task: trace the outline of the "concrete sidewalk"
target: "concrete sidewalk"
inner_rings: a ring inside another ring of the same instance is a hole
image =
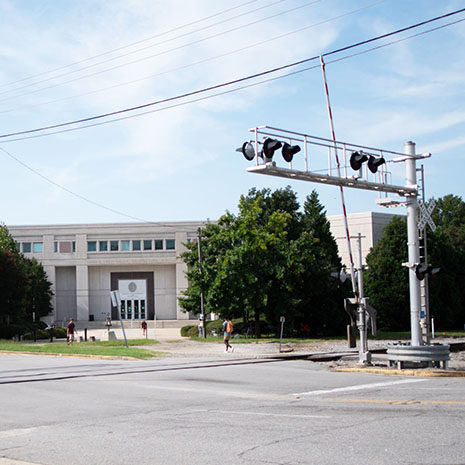
[[[147,333],[147,339],[155,339],[159,341],[176,340],[180,340],[185,339],[180,336],[180,328],[148,328]],[[87,329],[87,337],[88,341],[92,337],[96,337],[96,340],[105,341],[109,340],[108,335],[108,329]],[[127,339],[143,339],[145,338],[140,327],[137,327],[129,325],[124,327]],[[118,340],[123,340],[124,338],[122,329],[120,328],[111,327],[110,330]],[[77,336],[84,338],[84,330],[77,330]]]

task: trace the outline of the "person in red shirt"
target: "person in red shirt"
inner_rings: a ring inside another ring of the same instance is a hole
[[[73,318],[71,318],[67,326],[67,333],[68,341],[68,345],[71,345],[74,341],[74,334],[77,333],[74,322]]]

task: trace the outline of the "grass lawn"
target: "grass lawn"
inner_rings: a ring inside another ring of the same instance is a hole
[[[31,343],[15,342],[3,340],[0,341],[0,350],[9,351],[40,353],[67,354],[84,355],[131,357],[139,359],[149,359],[155,357],[161,353],[150,350],[133,347],[139,345],[147,345],[156,344],[158,341],[141,339],[128,341],[129,348],[125,347],[124,341],[109,341],[83,342],[75,343],[69,346],[65,342],[41,344],[43,343]]]

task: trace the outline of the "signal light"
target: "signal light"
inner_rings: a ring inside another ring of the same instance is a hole
[[[298,145],[291,145],[285,142],[284,143],[276,139],[266,138],[263,142],[263,149],[257,154],[267,163],[271,162],[275,152],[282,147],[282,155],[285,161],[289,163],[291,162],[295,154],[301,151],[301,147]],[[236,149],[236,151],[242,153],[248,161],[252,161],[256,156],[254,144],[250,141],[247,141],[240,147]]]
[[[276,139],[266,138],[263,143],[262,158],[264,159],[265,163],[270,162],[271,162],[275,151],[282,147],[282,143]]]
[[[350,158],[350,165],[353,170],[357,171],[361,169],[362,164],[368,160],[368,157],[363,152],[359,152],[355,151],[357,152],[353,152]]]
[[[293,157],[296,153],[300,152],[301,148],[297,145],[292,146],[288,143],[284,143],[282,147],[282,155],[285,161],[290,163],[292,161]]]
[[[372,173],[376,173],[378,169],[378,167],[385,163],[385,159],[383,157],[377,158],[373,157],[375,156],[370,155],[367,165],[369,169]]]
[[[255,152],[253,144],[250,142],[244,142],[242,146],[242,147],[236,149],[237,152],[241,152],[248,161],[252,161],[255,157]]]
[[[331,275],[332,277],[337,279],[342,283],[344,283],[348,278],[349,280],[351,279],[351,275],[346,273],[346,269],[347,268],[343,267],[342,268],[340,271],[336,272],[332,272]]]
[[[420,281],[424,280],[427,275],[432,276],[436,275],[440,270],[440,268],[438,267],[433,267],[432,265],[418,264],[415,267],[415,273],[417,277]]]

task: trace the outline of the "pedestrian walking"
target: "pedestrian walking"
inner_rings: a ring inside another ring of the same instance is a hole
[[[229,344],[230,339],[233,329],[233,324],[231,321],[226,318],[224,318],[223,326],[224,336],[225,352],[228,352],[230,348],[232,353],[235,349]]]
[[[67,336],[68,340],[67,344],[70,345],[74,342],[74,336],[75,332],[77,335],[77,332],[73,318],[71,318],[67,326]]]
[[[143,337],[144,335],[147,339],[147,323],[144,319],[141,324],[142,331]]]

